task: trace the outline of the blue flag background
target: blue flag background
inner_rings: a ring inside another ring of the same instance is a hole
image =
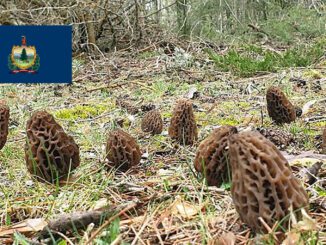
[[[72,26],[0,26],[0,83],[70,83],[72,80]],[[22,36],[26,36],[26,46],[35,46],[36,52],[40,59],[40,65],[38,71],[35,73],[19,73],[13,74],[8,66],[8,57],[11,53],[13,46],[22,46]]]

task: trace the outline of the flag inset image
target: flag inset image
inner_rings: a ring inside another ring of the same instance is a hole
[[[21,25],[0,25],[0,83],[72,83],[72,26],[70,25]]]

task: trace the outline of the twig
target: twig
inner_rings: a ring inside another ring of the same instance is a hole
[[[122,234],[118,235],[116,239],[112,242],[111,241],[111,245],[115,245],[122,244],[120,243],[122,239],[122,235],[120,235]]]
[[[131,244],[131,245],[135,245],[137,241],[140,237],[140,235],[146,227],[150,220],[150,218],[148,217],[143,224],[141,228],[138,233],[134,234],[136,235],[132,243]]]
[[[278,240],[274,233],[273,232],[274,229],[273,228],[269,228],[271,227],[266,223],[262,217],[258,217],[258,219],[262,224],[268,232],[268,233],[272,235],[275,241],[279,241]]]
[[[136,236],[137,238],[137,232],[132,224],[131,226],[130,224],[130,227],[133,232]],[[146,245],[144,241],[140,238],[139,239],[140,243],[144,245]]]
[[[86,245],[91,243],[102,230],[106,227],[115,219],[129,210],[135,207],[136,207],[137,204],[135,203],[133,203],[128,206],[115,215],[112,216],[97,229],[90,238],[87,242]]]
[[[153,218],[149,217],[147,217],[147,212],[145,218],[145,222],[144,220],[143,224],[138,233],[135,232],[135,236],[136,235],[134,239],[131,244],[131,245],[135,245],[138,239],[140,239],[140,235],[146,227],[151,219],[153,220]],[[153,210],[152,216],[154,216],[162,205],[161,203],[160,205],[158,205],[154,211]]]
[[[161,245],[164,245],[164,243],[161,236],[159,231],[152,217],[151,218],[153,224],[152,227],[153,227],[157,235],[157,237]]]
[[[324,116],[313,116],[315,117],[305,118],[304,121],[308,123],[313,122],[321,122],[326,121],[326,117]]]

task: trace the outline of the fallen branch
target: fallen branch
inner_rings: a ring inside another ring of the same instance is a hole
[[[92,223],[95,225],[100,225],[105,219],[110,218],[103,225],[113,220],[118,217],[123,213],[127,211],[136,206],[137,204],[133,203],[125,207],[126,205],[119,206],[114,208],[110,208],[103,210],[95,210],[83,212],[79,212],[70,214],[66,214],[62,215],[55,219],[49,221],[47,226],[44,227],[42,231],[40,230],[39,237],[44,237],[49,235],[53,231],[60,232],[64,232],[75,229],[77,230],[82,229],[86,229],[88,225]],[[113,214],[122,208],[124,208],[116,214]]]

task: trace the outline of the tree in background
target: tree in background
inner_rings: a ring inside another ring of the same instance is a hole
[[[27,55],[26,49],[24,48],[23,48],[20,58],[21,61],[25,61],[26,62],[28,58]]]
[[[266,0],[262,1],[254,0],[161,0],[126,0],[122,1],[102,0],[89,0],[77,1],[79,4],[72,4],[73,1],[54,0],[42,1],[0,1],[0,25],[42,25],[46,24],[65,25],[73,25],[73,52],[86,51],[92,52],[125,49],[141,45],[145,45],[148,40],[152,42],[161,40],[163,35],[170,32],[177,33],[184,37],[196,38],[213,41],[232,41],[247,38],[255,38],[259,41],[272,40],[286,44],[295,43],[302,37],[309,39],[323,35],[325,31],[325,14],[326,4],[325,0]],[[32,12],[24,11],[32,9]]]
[[[182,35],[186,36],[190,34],[190,27],[188,23],[188,10],[189,6],[188,4],[188,0],[177,0],[176,5],[177,18],[178,28],[180,31]]]

